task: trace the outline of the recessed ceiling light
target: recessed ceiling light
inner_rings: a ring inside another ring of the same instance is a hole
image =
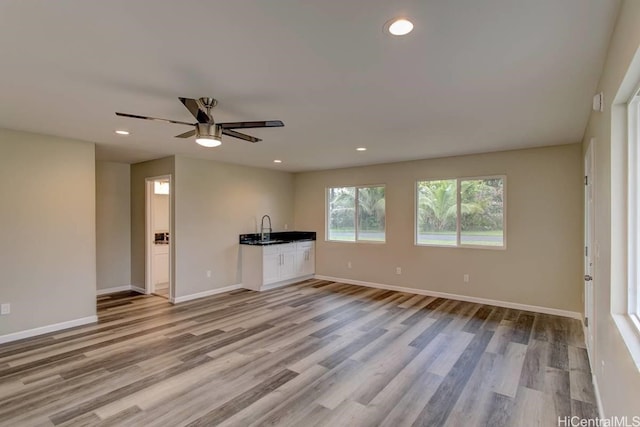
[[[130,135],[130,132],[125,130],[116,130],[115,133],[121,135]]]
[[[386,23],[384,29],[389,33],[395,36],[402,36],[407,34],[412,31],[414,26],[412,22],[405,18],[394,18]]]
[[[358,151],[365,151],[368,149],[364,147],[359,147],[355,149]]]
[[[272,161],[275,163],[282,163],[282,160],[277,159]]]

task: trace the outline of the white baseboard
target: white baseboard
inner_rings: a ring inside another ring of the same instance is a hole
[[[131,285],[124,285],[122,286],[102,289],[98,289],[97,292],[97,296],[100,296],[113,293],[125,291],[132,291],[137,292],[142,294],[146,294],[146,289]]]
[[[275,289],[286,286],[313,278],[314,278],[314,274],[310,275],[302,276],[266,285],[263,285],[258,291],[263,291]]]
[[[100,289],[97,289],[97,296],[99,296],[118,292],[127,291],[131,290],[131,285],[123,285],[123,286]]]
[[[332,281],[343,283],[375,288],[437,297],[450,299],[496,306],[515,309],[555,315],[577,319],[582,319],[582,314],[577,312],[531,305],[489,299],[427,290],[368,282],[320,275],[314,275],[316,279]]]
[[[0,336],[0,344],[19,340],[53,332],[74,327],[80,326],[97,322],[98,319],[96,315],[86,317],[64,322],[49,325],[32,329],[17,332]]]
[[[235,290],[243,288],[241,284],[237,284],[215,289],[214,289],[194,294],[183,296],[171,298],[170,302],[175,304],[192,300],[206,297]]]

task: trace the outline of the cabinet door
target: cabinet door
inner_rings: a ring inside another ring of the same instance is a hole
[[[307,275],[311,275],[315,273],[315,253],[313,248],[307,248],[303,253],[303,257],[301,266],[300,275],[306,276]]]
[[[280,253],[276,252],[277,253],[263,253],[263,284],[268,284],[276,282],[279,280],[280,268],[280,262],[281,258]]]
[[[284,252],[281,254],[280,277],[281,280],[290,279],[288,278],[296,277],[297,273],[296,264],[296,254],[293,250],[288,252]]]

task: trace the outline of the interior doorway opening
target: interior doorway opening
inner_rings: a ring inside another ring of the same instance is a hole
[[[172,261],[172,243],[171,210],[171,190],[172,184],[170,175],[146,178],[146,235],[145,239],[146,245],[145,293],[158,295],[171,301],[173,297],[173,289],[171,269]]]

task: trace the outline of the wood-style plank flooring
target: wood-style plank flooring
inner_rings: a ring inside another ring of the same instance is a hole
[[[596,417],[595,400],[581,326],[577,320],[517,310],[315,280],[261,293],[240,290],[173,306],[161,297],[122,293],[98,298],[99,323],[0,346],[0,425],[7,426],[214,426],[475,426],[555,426],[559,416]]]

